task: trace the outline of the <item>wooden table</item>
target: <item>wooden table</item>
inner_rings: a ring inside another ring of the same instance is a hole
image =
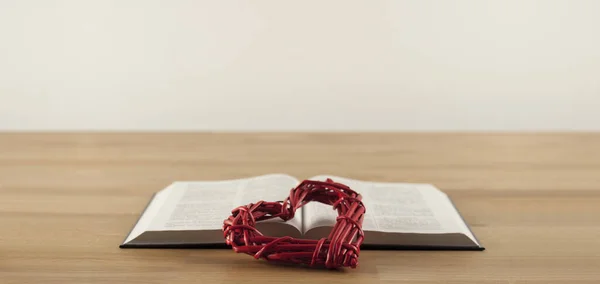
[[[153,134],[0,134],[0,283],[244,283],[249,278],[250,282],[299,283],[577,283],[600,283],[600,134]],[[486,247],[486,251],[361,251],[360,268],[332,271],[276,266],[227,250],[152,250],[118,249],[119,245],[154,192],[175,180],[228,179],[283,171],[301,178],[326,173],[371,180],[434,183],[450,195],[477,236]]]

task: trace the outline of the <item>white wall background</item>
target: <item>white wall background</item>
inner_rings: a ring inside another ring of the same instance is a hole
[[[287,1],[79,0],[0,0],[0,130],[405,130],[600,130],[600,0],[533,1],[529,0],[350,1],[316,0]]]

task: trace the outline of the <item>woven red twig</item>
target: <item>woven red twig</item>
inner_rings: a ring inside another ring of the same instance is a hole
[[[345,185],[328,179],[324,182],[320,181],[305,180],[296,187],[291,189],[289,195],[285,200],[277,202],[260,201],[232,209],[232,215],[224,221],[223,232],[227,244],[232,246],[233,250],[238,253],[245,253],[253,256],[257,259],[263,258],[269,261],[308,265],[312,267],[324,267],[328,268],[349,267],[353,268],[357,267],[360,248],[364,238],[362,223],[366,209],[361,201],[362,196]],[[256,222],[273,218],[280,218],[286,221],[294,217],[296,210],[309,202],[320,202],[332,206],[338,213],[337,222],[328,237],[319,240],[299,239],[288,237],[273,237],[265,236],[255,228]]]

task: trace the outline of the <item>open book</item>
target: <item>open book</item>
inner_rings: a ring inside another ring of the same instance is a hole
[[[137,222],[120,247],[122,248],[197,247],[225,244],[222,231],[223,222],[231,213],[234,208],[261,200],[270,201],[280,201],[287,197],[290,190],[301,182],[292,176],[281,174],[271,174],[234,180],[212,181],[183,181],[175,182],[155,194]],[[322,175],[308,179],[325,181],[328,177],[337,182],[345,184],[362,195],[366,211],[363,223],[363,229],[365,236],[363,246],[411,248],[484,250],[446,194],[429,184],[388,183],[363,181],[328,175]],[[328,235],[336,221],[337,213],[331,206],[315,202],[311,202],[297,210],[294,218],[286,222],[276,218],[258,222],[255,227],[265,235],[274,236],[290,236],[296,238],[319,239]]]

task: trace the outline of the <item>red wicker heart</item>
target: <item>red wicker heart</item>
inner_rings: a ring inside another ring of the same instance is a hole
[[[232,209],[232,215],[224,221],[223,232],[227,245],[231,245],[235,252],[252,255],[257,259],[263,258],[269,261],[308,265],[312,267],[324,267],[328,268],[349,267],[353,268],[357,267],[360,248],[364,238],[362,223],[366,209],[361,201],[362,196],[345,185],[328,179],[324,182],[318,181],[306,180],[290,190],[290,194],[284,201],[274,202],[261,201]],[[332,205],[338,213],[337,222],[328,237],[319,240],[297,239],[288,236],[280,238],[265,236],[254,227],[256,222],[278,217],[286,221],[293,218],[296,210],[311,201]]]

